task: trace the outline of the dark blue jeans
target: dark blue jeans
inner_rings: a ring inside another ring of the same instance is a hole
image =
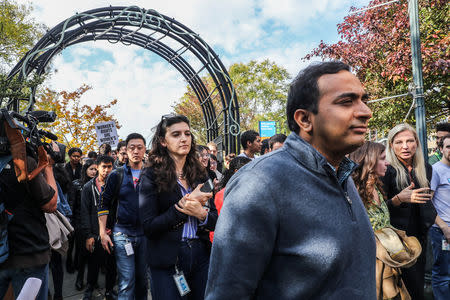
[[[429,231],[429,235],[431,240],[432,248],[433,252],[434,262],[432,270],[432,285],[434,297],[437,300],[446,300],[450,299],[450,251],[442,251],[442,241],[444,237],[442,230],[433,226]]]
[[[10,283],[12,283],[15,298],[17,298],[21,290],[27,279],[31,277],[41,279],[42,281],[41,287],[36,300],[48,300],[48,270],[49,272],[48,264],[44,265],[22,269],[8,269],[0,270],[0,299],[4,299],[3,298],[8,288]]]
[[[151,292],[152,294],[152,300],[203,300],[208,276],[209,260],[209,252],[205,243],[197,239],[181,242],[181,245],[178,256],[178,269],[182,270],[190,288],[191,292],[185,296],[181,297],[175,284],[173,276],[175,273],[175,267],[166,269],[150,267],[152,286]]]
[[[136,299],[143,300],[147,299],[148,289],[147,270],[148,266],[147,261],[147,238],[144,236],[132,237],[134,236],[128,236],[122,233],[114,233],[113,236],[114,246],[114,250],[116,261],[118,277],[118,285],[119,289],[118,294],[118,300],[132,300]],[[131,243],[133,248],[134,254],[130,255],[126,254],[125,246],[127,243]]]

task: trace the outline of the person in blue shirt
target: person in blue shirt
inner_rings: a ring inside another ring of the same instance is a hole
[[[450,299],[450,209],[450,134],[442,137],[438,146],[442,155],[441,161],[436,163],[432,166],[433,170],[430,185],[431,190],[434,191],[432,202],[437,212],[435,223],[429,230],[429,234],[432,246],[434,259],[432,271],[432,281],[433,293],[436,300]]]
[[[118,279],[118,300],[133,299],[147,299],[148,288],[147,269],[147,243],[144,233],[139,215],[139,181],[141,170],[143,166],[143,159],[146,149],[144,136],[135,132],[126,137],[126,145],[128,160],[128,164],[113,171],[108,177],[98,205],[99,230],[102,246],[108,253],[114,252],[116,260]],[[120,182],[120,172],[123,172],[122,182]],[[118,195],[115,194],[118,189]],[[116,187],[120,184],[120,188]]]

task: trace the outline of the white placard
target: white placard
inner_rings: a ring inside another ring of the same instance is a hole
[[[118,135],[117,133],[117,129],[114,121],[107,121],[109,122],[104,122],[95,124],[95,127],[97,136],[97,140],[98,146],[99,146],[105,143],[108,143],[113,149],[116,148],[119,141]]]

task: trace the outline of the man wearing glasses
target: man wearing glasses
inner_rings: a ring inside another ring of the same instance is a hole
[[[105,187],[101,195],[98,210],[100,235],[102,246],[109,254],[114,253],[116,259],[118,278],[119,292],[118,299],[147,299],[147,280],[146,239],[139,216],[139,179],[143,163],[143,158],[146,150],[144,137],[137,133],[131,133],[126,140],[126,150],[128,158],[128,163],[112,172],[106,182]]]

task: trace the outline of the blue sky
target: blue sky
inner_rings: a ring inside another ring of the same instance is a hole
[[[72,1],[50,0],[36,0],[31,2],[34,8],[33,15],[35,19],[45,24],[50,28],[79,12],[111,5],[129,6],[134,5],[156,10],[162,14],[173,17],[201,36],[214,50],[227,68],[234,63],[268,59],[287,69],[292,76],[309,63],[300,60],[323,40],[329,43],[338,41],[336,26],[348,13],[351,6],[362,7],[369,5],[370,0],[242,0],[214,1],[210,0],[180,1],[176,0],[162,1],[124,1],[82,0]],[[56,90],[73,90],[85,83],[94,87],[83,96],[85,103],[104,104],[117,97],[118,105],[112,110],[123,127],[118,131],[122,138],[131,132],[139,132],[148,137],[151,129],[160,120],[160,116],[170,112],[174,101],[183,95],[187,84],[179,73],[165,61],[152,52],[136,47],[97,41],[84,43],[69,47],[53,59],[52,64],[56,71],[45,84]],[[187,57],[194,67],[199,65],[194,60]],[[21,4],[31,1],[19,0]]]

